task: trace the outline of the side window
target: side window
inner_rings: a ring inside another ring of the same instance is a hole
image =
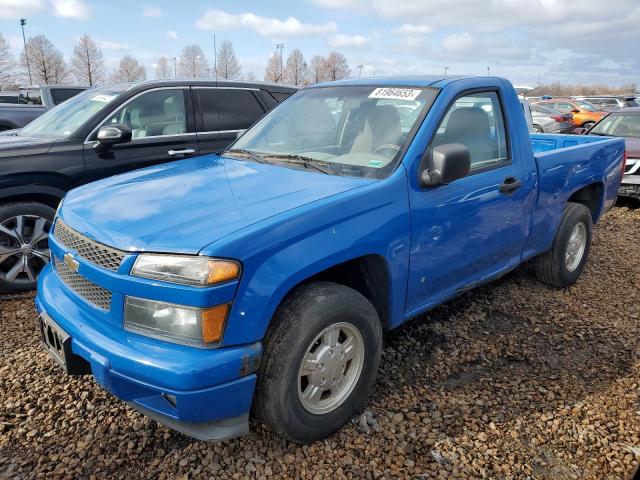
[[[51,95],[54,105],[57,105],[69,99],[83,91],[85,89],[63,88],[55,88],[51,90]]]
[[[484,93],[475,93],[458,99],[445,115],[432,142],[432,146],[436,146],[451,143],[459,143],[465,145],[469,150],[471,157],[471,171],[498,166],[509,161],[505,125],[499,98],[495,92],[488,92]]]
[[[136,139],[150,137],[182,134],[187,132],[184,91],[180,89],[165,89],[147,92],[135,98],[121,108],[106,120],[105,124],[126,124],[132,131],[132,138]]]
[[[260,117],[264,114],[264,111],[251,91],[238,89],[218,89],[218,113],[220,121],[220,125],[219,130],[242,130],[246,129],[250,126]]]
[[[557,102],[559,103],[555,103],[555,109],[561,112],[562,113],[566,113],[571,112],[574,108],[570,103],[564,102]]]

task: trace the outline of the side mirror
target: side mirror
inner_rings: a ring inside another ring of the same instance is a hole
[[[572,108],[571,113],[580,113],[580,110],[578,109],[573,109]]]
[[[97,135],[97,142],[94,147],[98,151],[107,151],[112,146],[116,144],[125,143],[131,141],[132,137],[132,132],[130,128],[122,124],[114,124],[110,125],[105,125],[99,128]]]
[[[420,174],[420,182],[423,187],[428,188],[450,183],[458,179],[465,177],[469,173],[471,164],[470,153],[467,147],[459,143],[451,143],[437,146],[430,151],[426,151],[425,156],[430,155],[430,162],[425,162],[424,158],[422,163],[431,166],[422,170]]]

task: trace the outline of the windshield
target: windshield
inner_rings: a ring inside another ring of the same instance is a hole
[[[592,112],[597,111],[597,110],[593,104],[583,101],[576,101],[575,103],[583,110]]]
[[[592,128],[588,134],[602,135],[620,137],[625,137],[640,138],[640,114],[635,114],[627,115],[614,113],[604,119]]]
[[[105,108],[110,102],[118,97],[122,93],[117,91],[89,90],[79,94],[45,113],[30,123],[21,130],[20,135],[51,138],[62,138],[72,136],[91,117]]]
[[[413,134],[422,113],[430,107],[437,93],[437,89],[408,87],[396,88],[380,88],[373,86],[342,86],[312,88],[298,92],[268,114],[234,143],[225,154],[237,154],[255,161],[264,161],[294,168],[309,168],[331,174],[383,178],[393,171],[403,145],[409,136]]]

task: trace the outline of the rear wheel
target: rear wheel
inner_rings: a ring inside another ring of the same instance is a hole
[[[534,124],[533,127],[533,131],[536,133],[544,133],[544,131],[542,127],[540,125]]]
[[[595,125],[595,122],[587,122],[582,125],[582,128],[586,129],[585,130],[585,132],[590,129]]]
[[[574,203],[569,203],[566,208],[551,249],[536,259],[536,276],[543,282],[558,287],[566,287],[576,282],[585,266],[590,248],[592,233],[592,219],[590,210],[585,205]]]
[[[0,292],[14,292],[31,290],[36,287],[37,276],[50,259],[50,253],[48,243],[48,236],[55,213],[54,209],[46,205],[34,202],[21,202],[0,206]]]
[[[254,412],[259,419],[273,431],[293,442],[306,443],[320,439],[336,431],[364,407],[375,379],[381,355],[382,332],[377,312],[368,300],[358,292],[350,288],[330,282],[318,282],[302,286],[278,309],[265,341],[263,359],[258,374]]]

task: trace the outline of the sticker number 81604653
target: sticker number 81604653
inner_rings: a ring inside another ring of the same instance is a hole
[[[416,99],[421,92],[421,90],[417,89],[393,88],[387,87],[383,87],[377,88],[369,95],[369,98],[382,99],[414,100]]]

